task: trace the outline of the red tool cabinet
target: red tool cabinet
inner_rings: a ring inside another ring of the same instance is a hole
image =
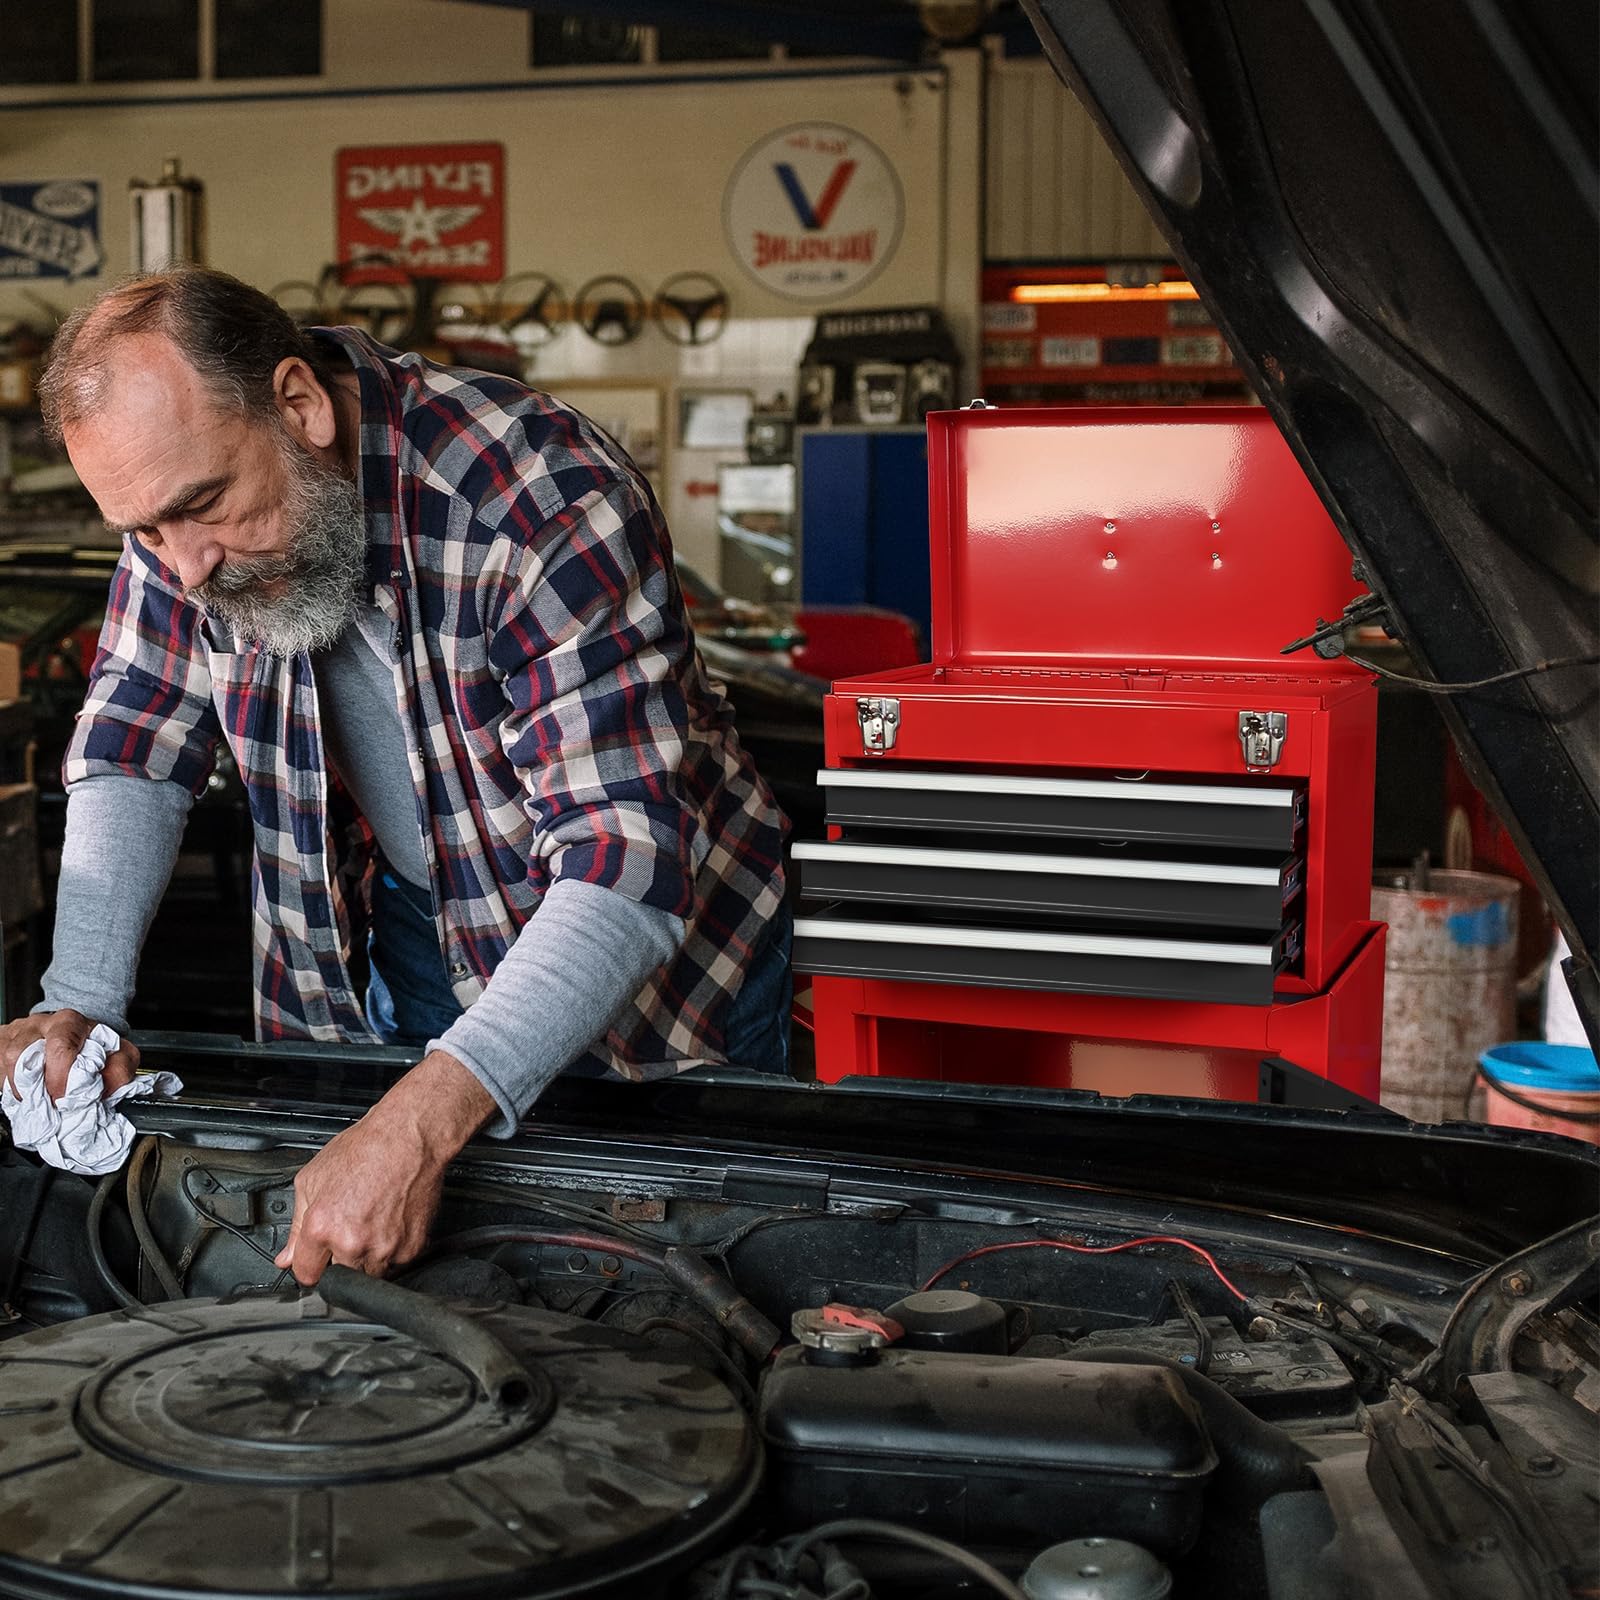
[[[812,973],[819,1077],[878,1074],[1253,1096],[1260,1056],[1276,1053],[1375,1099],[1381,1022],[1383,929],[1369,919],[1376,696],[1369,676],[1347,661],[1278,652],[1359,594],[1347,550],[1270,418],[1261,409],[970,409],[928,418],[933,619],[931,664],[835,683],[826,708],[826,840],[794,847],[807,908],[796,924],[795,969]]]

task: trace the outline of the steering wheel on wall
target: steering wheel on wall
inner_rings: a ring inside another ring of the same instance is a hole
[[[703,272],[691,271],[675,274],[657,289],[654,305],[655,316],[662,333],[672,342],[687,346],[706,345],[720,337],[727,325],[730,305],[728,292],[717,279]]]
[[[492,296],[492,323],[503,331],[520,353],[528,355],[555,339],[564,329],[572,310],[565,292],[558,282],[546,273],[530,271],[509,276],[499,284]]]
[[[287,280],[272,287],[267,293],[302,328],[323,324],[330,320],[330,311],[317,284],[304,280]]]
[[[330,264],[323,269],[317,288],[322,303],[330,308],[335,320],[361,327],[382,343],[397,344],[406,338],[415,324],[417,307],[416,284],[408,276],[396,281],[351,282],[352,276],[369,270],[402,271],[390,257],[381,253],[368,253]]]
[[[647,312],[645,300],[638,288],[629,279],[616,275],[604,275],[591,280],[578,291],[574,306],[574,316],[587,335],[603,345],[618,346],[632,342],[642,331]]]

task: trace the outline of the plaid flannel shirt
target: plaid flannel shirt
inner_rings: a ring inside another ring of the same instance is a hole
[[[374,600],[393,624],[395,689],[409,735],[418,820],[432,876],[438,934],[457,1000],[470,1007],[553,880],[577,877],[686,919],[686,941],[590,1054],[615,1072],[638,1079],[722,1059],[723,1020],[756,942],[783,897],[782,816],[738,741],[725,694],[708,680],[686,620],[665,525],[648,485],[618,446],[579,414],[506,378],[439,367],[344,329],[318,331],[351,361],[361,385],[360,474]],[[254,927],[257,1031],[262,1039],[371,1040],[349,967],[352,943],[365,926],[373,837],[326,760],[310,657],[277,657],[236,640],[184,597],[175,577],[131,537],[115,574],[88,695],[64,764],[66,783],[107,771],[205,787],[218,737],[225,738],[247,789],[254,830]]]

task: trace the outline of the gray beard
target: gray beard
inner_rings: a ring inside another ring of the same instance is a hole
[[[228,559],[204,582],[187,591],[188,598],[201,605],[237,637],[253,642],[272,655],[290,656],[331,646],[354,618],[365,575],[366,534],[362,504],[355,484],[285,440],[290,484],[285,516],[292,536],[288,555]],[[285,587],[274,596],[264,586],[281,581]]]

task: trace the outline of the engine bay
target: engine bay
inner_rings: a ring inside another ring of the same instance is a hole
[[[644,1150],[627,1167],[586,1154],[472,1148],[453,1172],[428,1252],[383,1284],[337,1269],[306,1293],[272,1265],[292,1217],[294,1175],[316,1140],[263,1133],[221,1113],[145,1134],[124,1172],[91,1185],[3,1152],[0,1223],[17,1244],[0,1360],[0,1589],[15,1595],[611,1595],[639,1600],[950,1600],[966,1595],[1320,1597],[1408,1591],[1400,1579],[1488,1597],[1579,1593],[1596,1578],[1600,1349],[1593,1313],[1594,1219],[1485,1271],[1448,1253],[1210,1207],[1158,1211],[1148,1196],[900,1167],[825,1185],[792,1154],[729,1167],[701,1152]]]

